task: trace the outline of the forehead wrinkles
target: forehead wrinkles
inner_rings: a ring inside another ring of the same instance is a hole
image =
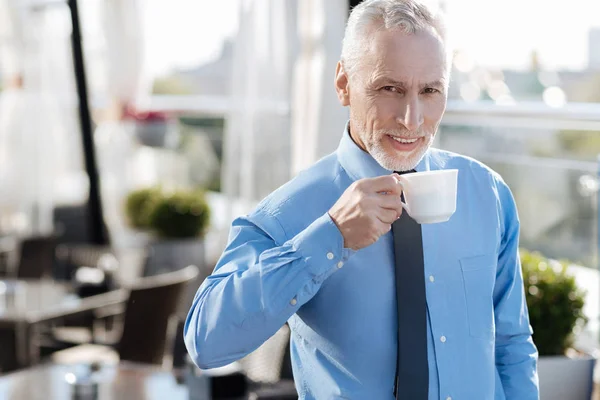
[[[369,60],[370,68],[369,74],[373,78],[383,77],[397,81],[403,81],[407,83],[416,79],[419,83],[441,81],[447,79],[448,72],[445,66],[441,45],[436,37],[431,35],[427,31],[419,34],[400,37],[389,36],[383,37],[374,44],[369,51],[366,59]]]

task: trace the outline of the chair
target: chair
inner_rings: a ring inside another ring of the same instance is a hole
[[[162,364],[167,347],[170,341],[169,334],[170,322],[176,313],[178,303],[187,285],[196,278],[199,272],[197,266],[189,266],[180,270],[150,277],[143,278],[131,288],[128,300],[126,304],[122,332],[118,341],[110,346],[96,345],[82,345],[56,352],[51,355],[53,361],[66,364],[118,359],[122,361],[155,364]]]
[[[251,394],[249,398],[260,400],[298,400],[298,395],[291,372],[284,369],[289,362],[289,344],[290,330],[286,324],[256,350],[240,360],[220,368],[208,370],[200,370],[193,362],[190,356],[187,357],[186,370],[181,381],[186,382],[193,391],[197,386],[199,393],[204,388],[208,386],[214,399],[236,398],[243,392],[249,390]]]
[[[18,240],[16,237],[4,236],[0,236],[0,278],[9,278],[13,277],[11,273],[12,271],[12,267],[16,264],[15,259],[16,254],[15,254],[18,247]]]
[[[106,246],[87,244],[62,244],[57,247],[58,270],[64,280],[75,281],[78,288],[77,291],[80,297],[97,294],[130,283],[138,281],[143,262],[146,258],[146,250],[139,248],[116,249]],[[111,330],[116,324],[115,320],[120,318],[122,323],[122,313],[112,311],[107,315],[95,314],[93,321],[86,319],[65,320],[60,326],[52,327],[45,341],[45,354],[77,345],[102,342],[97,336],[107,334],[107,329]],[[106,280],[99,285],[81,285],[75,277],[83,266],[100,269],[105,275]]]
[[[86,287],[75,279],[77,270],[83,266],[101,269],[102,273],[113,272],[104,270],[103,259],[111,258],[112,269],[117,268],[118,262],[115,257],[112,249],[108,246],[88,244],[58,244],[56,251],[56,265],[54,279],[72,282],[76,285],[79,297],[85,297],[105,292],[114,288],[112,278],[104,281],[100,284]],[[79,316],[75,318],[64,319],[60,326],[48,328],[43,341],[43,353],[49,353],[77,345],[95,342],[94,334],[95,320],[102,316],[95,315],[91,316]],[[109,324],[113,321],[109,318],[104,322]]]
[[[105,272],[109,272],[113,275],[119,267],[119,263],[116,257],[114,249],[109,246],[104,245],[82,244],[58,244],[56,251],[56,258],[55,279],[60,280],[73,281],[79,268],[84,266],[86,267],[97,268]]]
[[[126,308],[123,333],[119,345],[119,353],[122,360],[158,364],[162,362],[166,347],[166,333],[170,317],[176,314],[178,304],[189,283],[197,277],[199,270],[196,266],[189,266],[184,269],[147,278],[143,278],[143,282],[136,286],[131,292]]]
[[[281,378],[282,367],[285,357],[285,351],[288,345],[290,338],[290,330],[286,323],[272,336],[267,340],[258,348],[240,360],[238,360],[249,379],[253,382],[261,384],[278,382]]]
[[[16,278],[21,279],[39,279],[51,276],[53,268],[53,264],[55,259],[56,243],[56,236],[39,236],[26,238],[21,241],[19,260],[16,271]]]
[[[202,261],[205,257],[204,249],[202,246],[199,254],[194,252],[190,254],[187,244],[183,243],[181,247],[175,246],[167,252],[165,246],[155,244],[149,246],[144,261],[142,269],[142,276],[147,277],[181,268],[188,264],[196,264],[199,268],[199,273],[195,280],[186,288],[180,300],[177,311],[176,327],[177,331],[173,348],[173,368],[182,368],[186,362],[187,351],[184,341],[183,330],[186,318],[195,296],[198,289],[204,280],[213,271],[214,267],[208,268]],[[201,261],[201,265],[197,264],[198,260]],[[173,257],[174,253],[179,256]]]
[[[59,242],[70,244],[84,244],[93,242],[90,220],[90,213],[88,205],[84,203],[85,204],[58,206],[53,209],[53,221],[55,228],[59,235]],[[107,238],[109,232],[105,223],[102,228]]]
[[[88,266],[93,267],[97,266],[100,258],[106,254],[112,254],[112,250],[109,246],[88,244],[58,244],[56,251],[57,262],[59,267],[57,271],[57,278],[63,280],[69,281],[73,279],[76,269],[82,266]]]
[[[298,395],[294,383],[291,369],[290,348],[290,330],[287,324],[280,328],[277,332],[257,349],[239,361],[245,373],[251,381],[251,387],[257,400],[278,400],[297,399]]]
[[[0,353],[0,375],[5,374],[3,373],[11,372],[19,368],[20,365],[18,356],[16,351],[8,351],[5,349],[12,349],[8,346],[14,346],[14,343],[16,343],[16,337],[17,333],[15,329],[0,329],[0,348],[4,349]]]

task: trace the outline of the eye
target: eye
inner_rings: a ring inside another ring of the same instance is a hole
[[[397,93],[399,92],[398,88],[394,86],[384,86],[382,89],[382,90],[390,92]]]
[[[425,88],[423,91],[423,93],[428,94],[432,94],[439,93],[441,92],[437,89],[433,88]]]

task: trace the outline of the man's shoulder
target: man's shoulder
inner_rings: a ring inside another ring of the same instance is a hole
[[[337,182],[343,170],[340,165],[336,153],[331,153],[318,161],[308,168],[302,171],[289,181],[274,191],[261,201],[255,210],[255,213],[285,218],[291,209],[296,213],[322,213],[329,209],[331,201],[336,199],[341,193],[342,186]]]
[[[437,165],[440,169],[459,169],[459,185],[466,186],[477,189],[477,193],[482,196],[486,194],[497,204],[502,207],[510,207],[511,209],[515,207],[512,191],[501,175],[490,167],[477,159],[463,155],[447,151],[436,149],[431,149],[430,157],[432,162]]]
[[[477,159],[464,155],[448,151],[435,148],[430,148],[430,160],[441,169],[458,169],[460,171],[468,172],[473,178],[480,179],[489,179],[503,183],[503,180],[499,173],[498,173],[490,167]]]

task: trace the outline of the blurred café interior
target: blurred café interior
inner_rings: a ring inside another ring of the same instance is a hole
[[[285,326],[255,352],[236,363],[216,370],[200,371],[188,357],[182,338],[183,323],[195,292],[214,267],[226,243],[231,220],[251,210],[266,195],[336,148],[349,113],[338,102],[332,83],[349,9],[360,0],[0,0],[0,400],[125,399],[297,399],[289,358],[289,329]],[[600,137],[600,3],[596,0],[574,0],[568,4],[528,0],[430,0],[446,12],[455,50],[447,109],[434,146],[475,157],[499,172],[513,191],[520,213],[522,261],[535,332],[541,337],[567,344],[559,352],[540,349],[541,400],[577,400],[596,398],[596,360],[600,346],[598,205]]]

